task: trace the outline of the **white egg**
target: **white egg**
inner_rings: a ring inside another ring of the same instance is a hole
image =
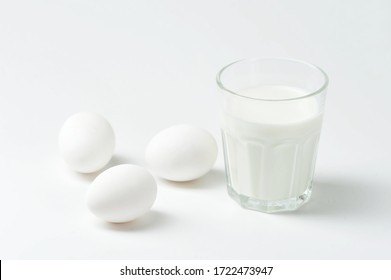
[[[157,193],[157,188],[156,183],[152,175],[145,169],[136,165],[124,164],[107,169],[94,179],[87,194],[87,206],[92,213],[99,218],[107,222],[118,223],[128,222],[137,218],[149,211],[155,201]]]
[[[217,154],[217,145],[215,140],[210,133],[203,129],[192,125],[183,124],[170,127],[160,132],[151,140],[146,149],[146,160],[151,170],[159,176],[168,180],[177,181],[187,181],[196,179],[207,173],[213,166],[216,160]]]
[[[83,173],[89,173],[97,171],[104,167],[111,159],[114,151],[115,141],[114,132],[109,122],[104,118],[96,113],[86,112],[80,112],[68,118],[61,129],[59,136],[59,146],[62,157],[72,170]]]

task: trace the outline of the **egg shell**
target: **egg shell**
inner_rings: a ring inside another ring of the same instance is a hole
[[[87,194],[87,206],[92,213],[99,218],[105,221],[115,223],[121,223],[128,222],[137,218],[149,211],[155,201],[157,193],[157,185],[152,175],[145,169],[139,166],[127,164],[123,164],[107,169],[94,179]]]
[[[83,173],[89,173],[98,171],[108,163],[112,157],[115,145],[115,137],[114,132],[109,122],[99,114],[88,112],[80,112],[68,118],[62,127],[59,136],[59,147],[61,155],[64,160],[72,170]]]
[[[196,179],[207,173],[213,166],[217,157],[217,145],[215,140],[209,132],[196,126],[187,124],[182,124],[170,127],[158,133],[149,143],[146,149],[146,160],[151,170],[159,176],[168,180],[177,181],[188,181]]]

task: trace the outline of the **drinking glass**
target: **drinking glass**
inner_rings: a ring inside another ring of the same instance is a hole
[[[217,75],[217,81],[220,91],[220,115],[228,194],[243,207],[268,213],[295,210],[309,200],[312,190],[312,183],[324,109],[328,78],[325,72],[318,67],[308,63],[296,60],[283,58],[254,58],[234,62],[224,67]]]

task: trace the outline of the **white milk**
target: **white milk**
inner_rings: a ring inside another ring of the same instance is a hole
[[[297,198],[310,189],[315,164],[316,152],[320,133],[322,117],[314,97],[288,101],[262,101],[254,99],[239,97],[231,93],[224,101],[222,120],[223,140],[228,180],[228,184],[237,194],[259,200],[275,201]],[[293,98],[307,94],[303,90],[284,86],[264,86],[257,88],[252,88],[239,92],[240,95],[254,98],[271,99]]]

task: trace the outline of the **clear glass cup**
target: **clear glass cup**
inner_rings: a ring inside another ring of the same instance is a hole
[[[232,198],[245,208],[270,213],[274,212],[295,210],[309,200],[312,189],[312,182],[324,109],[328,78],[325,72],[318,67],[302,61],[280,58],[255,58],[237,61],[226,66],[217,74],[217,83],[221,91],[220,98],[221,107],[220,114],[228,192]]]

